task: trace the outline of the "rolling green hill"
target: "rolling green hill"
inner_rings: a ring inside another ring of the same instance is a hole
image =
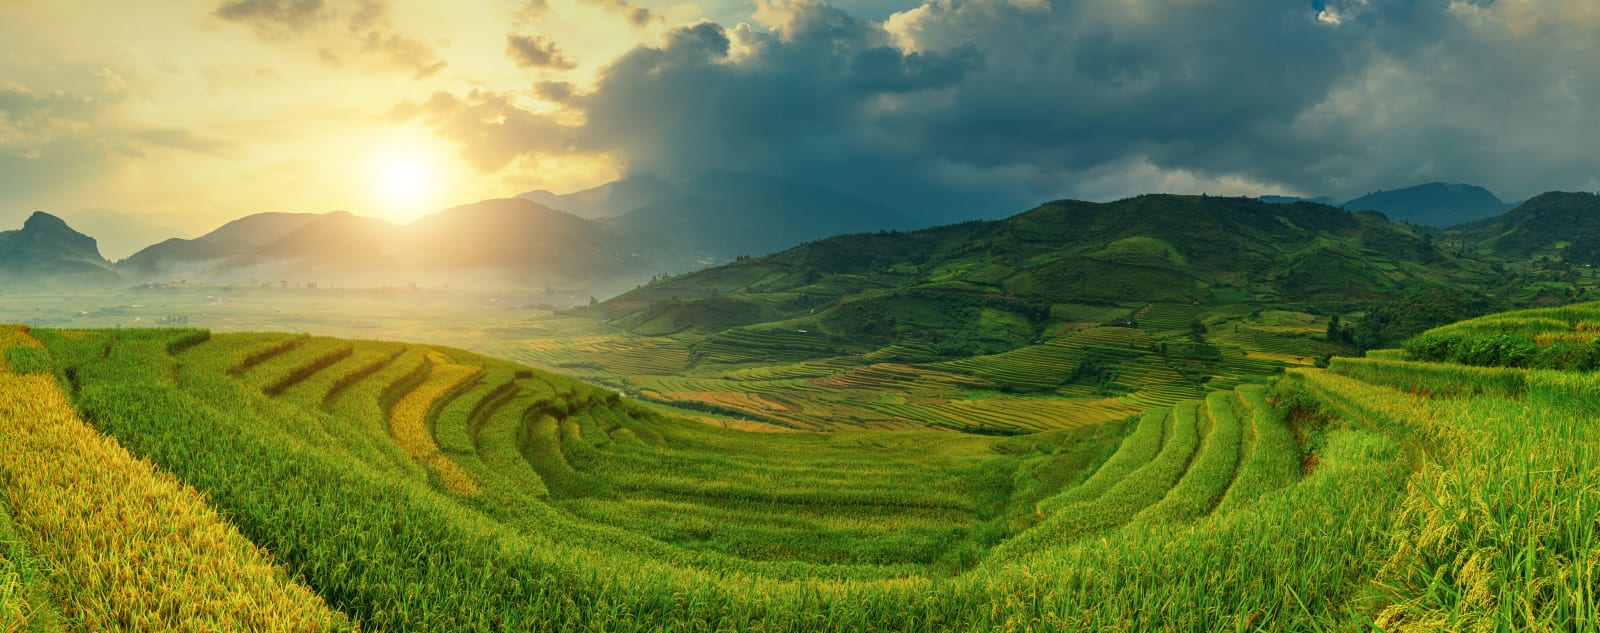
[[[1392,298],[1424,285],[1485,284],[1496,278],[1486,265],[1437,251],[1429,239],[1373,214],[1353,213],[1313,203],[1272,204],[1244,198],[1149,195],[1108,203],[1057,201],[1002,221],[967,223],[917,231],[842,236],[809,243],[793,249],[655,283],[617,298],[623,303],[734,293],[794,292],[835,296],[881,289],[911,288],[1026,297],[1050,301],[1143,301],[1225,303],[1244,301],[1323,301]]]
[[[281,334],[214,334],[201,330],[35,330],[6,326],[0,337],[0,625],[28,630],[564,630],[1139,630],[1572,630],[1588,623],[1600,529],[1583,509],[1596,502],[1592,379],[1567,371],[1444,364],[1389,358],[1335,360],[1329,370],[1296,369],[1272,386],[1248,384],[1173,399],[1099,424],[1006,437],[934,432],[749,433],[685,419],[597,388],[508,362],[444,347]],[[1494,316],[1425,335],[1502,330],[1586,337],[1595,306]],[[1172,307],[1148,318],[1179,322],[1187,313]],[[1097,338],[1060,358],[1115,343]]]
[[[1218,328],[1213,336],[1226,353],[1263,352],[1294,363],[1350,348],[1357,339],[1312,342],[1313,324],[1284,328],[1250,321],[1263,310],[1307,311],[1324,326],[1330,314],[1358,315],[1366,308],[1428,289],[1456,293],[1508,283],[1504,270],[1436,246],[1433,237],[1375,215],[1311,203],[1269,203],[1244,198],[1150,195],[1104,204],[1073,201],[1054,202],[1002,221],[964,223],[908,232],[882,232],[840,236],[694,273],[662,278],[581,312],[635,336],[672,338],[690,349],[688,368],[761,363],[778,364],[872,354],[884,361],[922,363],[1007,352],[1041,344],[1089,324],[1136,326],[1158,340],[1187,339],[1193,323]],[[1159,307],[1147,323],[1135,317],[1146,306],[1198,306],[1185,317],[1163,321]],[[1388,343],[1396,328],[1375,328],[1362,342]],[[604,372],[611,383],[626,384],[625,372]],[[1197,378],[1216,375],[1214,369],[1189,371]]]
[[[1505,214],[1458,227],[1451,233],[1474,252],[1504,260],[1520,261],[1541,257],[1579,265],[1600,263],[1600,195],[1586,192],[1549,192],[1532,198]]]

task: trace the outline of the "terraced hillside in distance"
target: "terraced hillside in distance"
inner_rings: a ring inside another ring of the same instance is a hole
[[[605,322],[582,316],[551,316],[467,344],[480,351],[607,385],[640,399],[692,411],[718,423],[750,429],[944,429],[1003,434],[1089,426],[1247,383],[1264,383],[1287,367],[1312,365],[1317,358],[1346,348],[1324,340],[1329,317],[1301,311],[1320,307],[1201,306],[1192,304],[1132,303],[1103,306],[1058,304],[1041,337],[1004,352],[954,357],[912,340],[865,343],[860,337],[797,326],[781,331],[770,326],[648,335],[624,329],[632,320]]]
[[[1328,370],[1297,368],[1271,383],[1197,390],[1104,422],[1001,436],[924,430],[754,433],[712,425],[523,365],[446,347],[280,334],[215,334],[202,330],[31,330],[0,327],[0,450],[7,451],[0,530],[0,618],[8,630],[326,630],[880,630],[1351,630],[1572,630],[1593,621],[1592,600],[1600,533],[1585,508],[1600,503],[1593,419],[1600,393],[1587,373],[1423,362],[1395,350],[1368,359],[1336,358]],[[1498,316],[1577,336],[1597,307]],[[1011,365],[975,363],[946,371],[952,386]],[[31,464],[41,456],[65,460],[83,473]]]

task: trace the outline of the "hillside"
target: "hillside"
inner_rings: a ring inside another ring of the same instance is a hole
[[[1512,207],[1490,191],[1481,187],[1465,184],[1434,182],[1400,189],[1373,192],[1346,202],[1340,206],[1353,211],[1368,210],[1381,212],[1393,221],[1440,228],[1451,227],[1504,213]]]
[[[101,256],[95,239],[74,230],[64,220],[40,210],[32,214],[18,230],[0,231],[0,283],[21,283],[47,285],[101,284],[114,282],[117,278],[109,263]]]
[[[1450,233],[1475,253],[1509,260],[1528,260],[1541,257],[1577,265],[1600,263],[1600,196],[1587,192],[1549,192],[1532,198],[1505,214],[1458,227]]]
[[[1355,213],[1312,203],[1272,204],[1246,198],[1149,195],[1108,203],[1057,201],[1001,221],[967,223],[918,231],[840,236],[651,285],[618,298],[621,303],[733,293],[790,292],[833,295],[882,288],[921,288],[1067,301],[1130,300],[1221,303],[1250,299],[1262,301],[1335,301],[1390,298],[1422,285],[1480,284],[1494,278],[1486,265],[1436,251],[1427,239],[1375,215]]]
[[[214,334],[193,330],[52,331],[0,327],[0,623],[113,630],[121,617],[164,630],[257,628],[251,622],[292,628],[430,631],[581,626],[620,630],[972,630],[1089,628],[1307,630],[1564,629],[1584,620],[1593,578],[1563,571],[1600,554],[1595,522],[1573,509],[1594,503],[1596,456],[1569,448],[1596,442],[1587,380],[1559,371],[1455,366],[1396,360],[1338,359],[1330,370],[1298,370],[1274,386],[1242,385],[1090,426],[1003,438],[932,432],[753,434],[689,421],[554,375],[448,348],[279,334]],[[192,609],[162,609],[164,596],[182,600]],[[1573,311],[1563,323],[1583,323],[1594,316]]]
[[[1505,278],[1486,264],[1435,248],[1430,238],[1377,216],[1308,203],[1271,204],[1244,198],[1150,195],[1109,203],[1057,201],[1002,221],[965,223],[915,231],[846,235],[808,243],[786,251],[654,282],[608,301],[589,314],[610,318],[612,324],[640,335],[713,334],[731,328],[805,330],[838,343],[822,356],[854,352],[848,342],[874,349],[898,342],[922,344],[935,358],[1001,352],[1039,341],[1060,325],[1086,320],[1076,314],[1106,312],[1129,318],[1138,307],[1150,303],[1196,304],[1201,306],[1376,303],[1428,288],[1467,289],[1498,286]],[[1110,315],[1087,319],[1106,323]]]
[[[1252,382],[1356,348],[1387,344],[1453,317],[1479,315],[1492,303],[1472,290],[1504,283],[1493,268],[1434,247],[1430,239],[1378,216],[1307,203],[1272,204],[1246,199],[1145,195],[1116,203],[1056,202],[999,222],[971,222],[916,231],[846,235],[686,275],[665,278],[573,314],[518,325],[519,340],[489,343],[483,350],[606,384],[644,399],[741,419],[804,429],[947,428],[1000,434],[1090,424]]]

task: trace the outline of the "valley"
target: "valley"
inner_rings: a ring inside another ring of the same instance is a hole
[[[1593,554],[1593,522],[1557,509],[1591,504],[1592,455],[1559,448],[1587,443],[1598,304],[1568,303],[1600,290],[1591,268],[1560,259],[1571,247],[1498,259],[1466,247],[1492,227],[1433,232],[1324,206],[1201,197],[1149,196],[1112,203],[1053,203],[1007,220],[840,236],[691,273],[662,275],[603,301],[578,288],[506,289],[419,285],[155,282],[113,289],[7,288],[3,330],[0,546],[0,623],[21,630],[611,630],[1143,630],[1468,629],[1488,623],[1556,630],[1583,619],[1593,577],[1548,571]],[[1129,206],[1165,220],[1127,221]],[[1475,318],[1502,306],[1548,306]]]
[[[0,633],[1456,633],[1600,633],[1600,352],[1600,5],[1590,0],[1131,2],[1124,0],[519,0],[476,4],[400,0],[0,1]]]
[[[1487,621],[1556,629],[1582,620],[1592,576],[1554,574],[1566,561],[1592,556],[1595,525],[1581,514],[1553,510],[1593,504],[1594,455],[1565,447],[1591,443],[1592,381],[1570,370],[1494,365],[1517,356],[1472,357],[1479,367],[1406,360],[1460,333],[1518,331],[1535,353],[1600,320],[1600,308],[1586,305],[1489,317],[1448,327],[1370,359],[1336,358],[1328,369],[1294,368],[1271,385],[1239,384],[1100,423],[1007,437],[919,430],[756,434],[702,423],[554,374],[448,347],[285,334],[217,333],[183,328],[96,330],[5,327],[6,482],[9,539],[0,562],[0,613],[100,627],[237,628],[270,621],[283,629],[536,630],[603,621],[609,629],[1024,630],[1089,627],[1296,630],[1374,622],[1388,630],[1468,628]],[[25,455],[81,461],[91,484],[76,493],[112,504],[132,493],[101,473],[131,462],[179,505],[203,499],[229,519],[198,513],[194,528],[216,531],[221,543],[252,543],[274,557],[266,568],[243,549],[206,550],[156,539],[160,526],[115,530],[121,544],[108,550],[43,535],[79,529],[60,481],[33,477]],[[49,595],[158,595],[223,581],[222,601],[169,612],[147,602],[49,601]],[[220,557],[207,574],[255,574],[253,583],[117,573],[140,560]],[[54,427],[13,426],[46,402]]]

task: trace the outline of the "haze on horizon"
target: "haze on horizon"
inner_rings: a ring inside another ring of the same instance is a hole
[[[1549,189],[1600,189],[1600,156],[1592,151],[1600,113],[1600,6],[1589,0],[1292,1],[1024,0],[708,0],[699,3],[634,0],[508,0],[464,5],[393,0],[203,0],[137,4],[77,1],[0,0],[0,226],[15,226],[36,208],[65,215],[109,209],[194,235],[249,212],[343,210],[402,222],[456,204],[539,189],[571,192],[635,173],[683,179],[707,170],[743,169],[836,189],[937,221],[1010,214],[1049,198],[1112,199],[1145,192],[1328,195],[1338,199],[1434,180],[1474,183],[1515,201]]]

